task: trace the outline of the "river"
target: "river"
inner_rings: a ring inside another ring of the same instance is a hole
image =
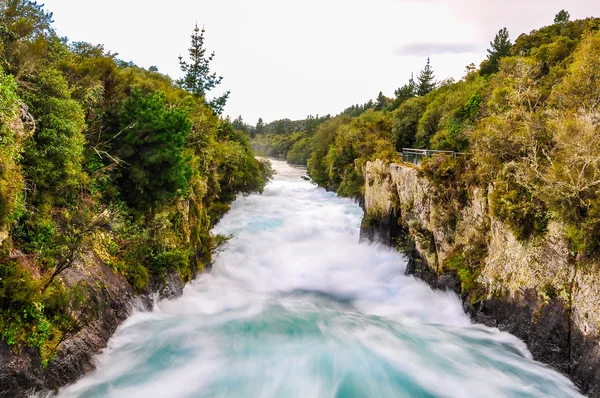
[[[160,301],[152,312],[137,311],[121,325],[102,354],[96,357],[97,369],[59,393],[59,397],[240,397],[244,398],[261,397],[569,397],[580,396],[568,379],[550,368],[533,360],[524,343],[512,335],[471,322],[463,312],[459,298],[453,293],[432,290],[428,285],[404,273],[406,259],[395,251],[377,244],[358,244],[362,211],[356,203],[319,188],[300,178],[304,171],[273,160],[278,174],[261,195],[240,196],[213,232],[235,236],[216,258],[212,272],[201,275],[186,287],[181,298]]]

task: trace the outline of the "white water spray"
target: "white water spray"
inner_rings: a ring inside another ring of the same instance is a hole
[[[136,312],[119,329],[97,361],[97,369],[73,385],[60,391],[59,397],[427,397],[571,397],[580,396],[567,378],[532,359],[524,344],[512,335],[471,323],[454,293],[433,290],[423,282],[404,275],[405,259],[394,250],[375,244],[358,244],[358,237],[362,211],[353,201],[340,198],[300,179],[301,171],[275,160],[279,174],[262,194],[239,198],[213,232],[235,235],[228,248],[217,257],[212,273],[202,275],[186,287],[182,298],[160,302],[152,312]]]

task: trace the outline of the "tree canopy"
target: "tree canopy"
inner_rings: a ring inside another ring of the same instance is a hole
[[[554,23],[557,24],[566,24],[568,21],[569,23],[570,15],[567,11],[566,11],[563,9],[557,13],[554,19]]]

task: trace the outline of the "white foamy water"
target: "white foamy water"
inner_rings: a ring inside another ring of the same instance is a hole
[[[217,256],[212,272],[200,276],[186,287],[182,298],[160,302],[152,312],[136,312],[118,330],[102,354],[97,357],[97,369],[73,385],[60,391],[59,397],[414,397],[571,397],[580,396],[567,378],[532,359],[524,344],[514,336],[470,322],[457,296],[449,292],[434,291],[423,282],[404,275],[405,258],[387,247],[357,243],[362,212],[355,202],[340,198],[301,179],[302,171],[274,160],[279,173],[263,194],[239,198],[213,232],[235,235],[228,248]]]

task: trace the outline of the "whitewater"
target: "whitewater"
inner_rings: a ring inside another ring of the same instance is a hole
[[[176,299],[159,301],[152,311],[137,310],[119,328],[104,351],[95,358],[96,369],[74,384],[62,389],[57,396],[64,398],[79,397],[248,397],[575,397],[581,396],[569,380],[549,367],[534,361],[524,343],[512,335],[471,322],[464,313],[459,298],[453,292],[435,291],[423,282],[404,274],[407,259],[396,251],[378,244],[359,243],[359,229],[363,213],[357,203],[326,191],[301,178],[305,171],[278,161],[272,161],[278,173],[262,194],[239,197],[214,229],[214,233],[234,236],[216,257],[212,271],[201,275],[186,287],[182,296]]]

